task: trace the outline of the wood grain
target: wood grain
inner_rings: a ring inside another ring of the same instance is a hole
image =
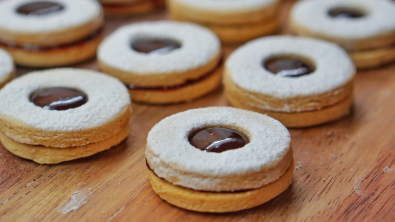
[[[192,102],[168,106],[150,106],[134,103],[129,139],[109,150],[87,158],[55,165],[39,165],[12,155],[0,145],[0,221],[235,221],[395,221],[395,126],[395,64],[378,69],[359,72],[356,78],[354,111],[352,115],[335,122],[312,128],[290,130],[293,142],[296,167],[292,186],[277,198],[261,206],[240,212],[224,214],[205,214],[188,211],[174,207],[161,200],[151,189],[145,164],[144,151],[147,134],[152,127],[163,118],[175,113],[194,108],[212,106],[228,106],[221,87],[207,96]],[[167,18],[164,11],[152,14],[133,18],[106,21],[105,32],[109,33],[122,24],[144,20],[154,20]],[[77,67],[98,70],[97,63],[93,60],[76,66]],[[33,69],[19,68],[17,73],[21,75]],[[228,55],[235,47],[229,47],[224,49]],[[289,1],[284,10],[285,15],[289,7]]]

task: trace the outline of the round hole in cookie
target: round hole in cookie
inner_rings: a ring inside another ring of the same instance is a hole
[[[228,128],[220,127],[211,127],[207,128],[204,128],[196,131],[190,134],[188,138],[190,144],[196,148],[206,152],[214,152],[219,153],[230,150],[241,148],[245,146],[245,145],[249,143],[249,138],[244,134],[236,130]]]
[[[291,55],[281,55],[277,56],[274,56],[264,60],[263,65],[265,69],[272,73],[282,77],[299,77],[305,75],[311,74],[315,71],[315,67],[310,59],[305,58],[301,56]]]
[[[46,110],[66,110],[79,107],[86,103],[88,100],[88,95],[83,92],[72,88],[62,87],[52,87],[46,88],[39,89],[35,91],[31,94],[29,100],[37,106],[41,107]]]
[[[355,19],[363,17],[367,14],[366,12],[360,9],[348,7],[337,7],[333,8],[328,11],[328,15],[333,18],[338,19]]]
[[[132,49],[138,52],[151,55],[164,55],[169,53],[177,49],[181,48],[181,43],[175,40],[164,38],[140,38],[132,41],[131,46]]]
[[[35,1],[33,2],[24,4],[20,6],[16,9],[17,13],[27,15],[37,15],[39,16],[61,11],[65,8],[61,5],[57,3],[44,1]]]

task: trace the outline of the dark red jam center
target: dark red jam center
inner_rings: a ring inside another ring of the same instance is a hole
[[[51,2],[39,1],[35,1],[37,2],[28,3],[20,6],[17,10],[18,13],[28,15],[44,15],[63,10],[65,8],[61,5],[56,3]]]
[[[362,12],[356,9],[340,7],[336,8],[334,8],[330,10],[329,10],[328,14],[332,17],[338,19],[338,18],[345,19],[352,19],[359,18],[364,16],[366,15]]]
[[[285,77],[297,77],[309,74],[313,72],[314,72],[315,68],[310,64],[306,62],[296,58],[279,57],[277,58],[273,58],[269,59],[264,62],[264,67],[269,71],[280,76]]]
[[[34,104],[47,110],[65,110],[78,107],[84,104],[88,101],[88,96],[84,93],[78,90],[70,88],[60,87],[54,87],[50,88],[45,88],[37,90],[31,94],[30,99]]]
[[[220,153],[228,150],[237,149],[242,147],[249,143],[249,140],[247,136],[241,133],[234,130],[220,127],[211,127],[213,128],[208,128],[200,130],[197,132],[192,134],[189,138],[189,142],[195,147],[203,151],[208,152],[213,152]]]
[[[180,43],[174,40],[168,39],[138,39],[134,41],[133,41],[131,45],[132,49],[133,49],[139,52],[148,54],[153,55],[162,55],[170,53],[172,51],[177,49],[181,47]]]

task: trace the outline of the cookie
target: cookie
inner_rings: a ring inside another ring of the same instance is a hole
[[[289,19],[289,26],[291,31],[297,35],[318,38],[337,43],[345,49],[353,60],[357,68],[371,68],[387,64],[395,60],[395,5],[389,1],[385,0],[351,0],[347,1],[337,0],[324,0],[322,1],[299,1],[292,8]]]
[[[279,36],[266,37],[251,41],[233,52],[226,61],[224,73],[224,81],[225,94],[228,100],[233,106],[264,113],[278,120],[288,127],[307,127],[328,122],[349,114],[352,105],[353,83],[354,76],[356,71],[352,61],[344,50],[335,44],[325,41],[301,37]]]
[[[1,49],[0,50],[0,88],[1,88],[12,79],[14,78],[15,74],[15,69],[12,57],[5,51]]]
[[[165,0],[100,0],[101,3],[103,7],[103,9],[106,15],[111,16],[122,16],[139,14],[157,10],[163,8],[165,4]]]
[[[153,190],[163,199],[173,205],[190,210],[205,212],[226,212],[244,210],[264,203],[285,191],[292,182],[293,166],[293,158],[291,140],[288,130],[279,122],[265,115],[249,111],[228,107],[210,107],[190,110],[167,117],[154,126],[148,134],[146,152],[145,151],[150,180]]]
[[[169,10],[170,17],[175,20],[182,21],[187,21],[197,23],[210,29],[217,34],[221,41],[228,44],[241,43],[262,36],[274,33],[279,27],[279,9],[280,1],[276,0],[256,0],[234,1],[222,1],[202,0],[198,1],[192,0],[169,0],[167,3]]]
[[[24,66],[39,67],[48,67],[69,65],[84,61],[92,57],[96,54],[96,49],[102,38],[103,13],[100,4],[93,0],[54,0],[46,1],[24,0],[8,0],[0,2],[0,47],[8,51],[12,56],[16,64]]]
[[[119,80],[97,72],[79,69],[65,68],[34,72],[16,79],[5,86],[0,92],[0,138],[5,148],[16,155],[42,163],[51,164],[92,155],[116,145],[126,138],[128,134],[128,124],[131,112],[130,99],[127,90]]]
[[[210,30],[194,24],[166,21],[157,22],[142,22],[124,26],[114,32],[101,43],[98,50],[98,62],[102,71],[119,79],[128,87],[132,100],[145,103],[158,104],[174,103],[191,100],[200,97],[216,88],[220,84],[222,72],[222,54],[219,40]]]

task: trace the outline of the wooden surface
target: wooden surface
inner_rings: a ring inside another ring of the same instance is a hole
[[[151,106],[134,104],[130,127],[131,132],[128,139],[114,148],[91,157],[55,165],[41,165],[13,156],[0,145],[0,221],[186,221],[340,221],[395,221],[395,165],[395,64],[380,69],[361,72],[356,76],[355,99],[355,106],[353,114],[336,122],[312,128],[290,130],[292,136],[296,166],[293,183],[288,190],[273,200],[261,206],[240,212],[224,214],[205,214],[192,212],[174,207],[161,200],[151,189],[145,164],[144,151],[147,134],[152,127],[163,118],[175,113],[193,108],[222,105],[228,105],[220,88],[206,96],[193,102],[169,106]],[[105,31],[109,33],[121,24],[137,21],[162,19],[166,17],[164,11],[134,18],[107,21]],[[76,67],[98,70],[96,62],[92,60]],[[23,74],[31,70],[24,68],[18,68],[18,73]],[[226,48],[227,55],[233,48]]]

